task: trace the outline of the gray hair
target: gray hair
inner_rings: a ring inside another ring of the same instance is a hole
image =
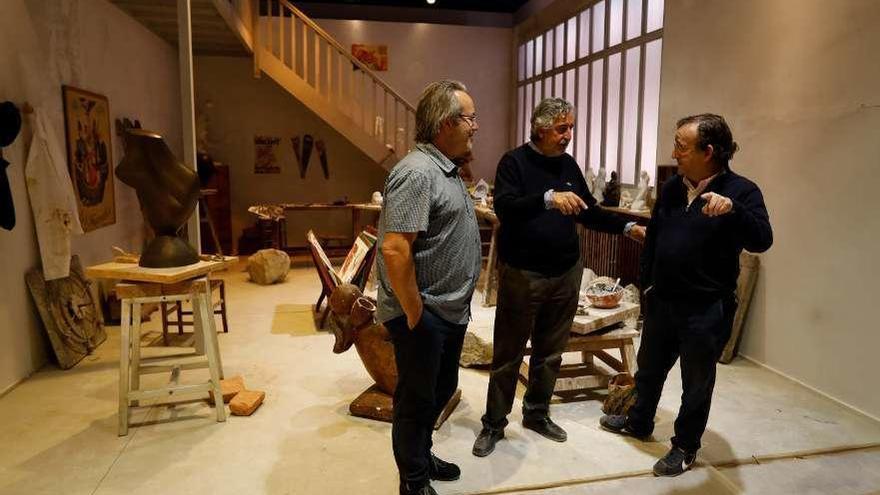
[[[458,91],[467,92],[465,85],[458,81],[452,80],[441,80],[430,84],[424,89],[419,99],[416,111],[416,142],[423,143],[429,143],[433,141],[439,131],[442,124],[448,119],[457,117],[462,111],[461,104],[454,92]]]
[[[556,97],[543,99],[534,110],[531,117],[531,131],[530,138],[533,142],[539,140],[538,129],[547,129],[553,126],[554,122],[559,118],[563,116],[574,112],[574,106],[566,100]]]

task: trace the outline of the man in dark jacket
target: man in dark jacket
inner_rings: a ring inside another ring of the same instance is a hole
[[[641,268],[641,286],[646,294],[645,323],[637,359],[638,369],[635,377],[637,400],[627,415],[610,415],[600,418],[600,425],[607,430],[640,438],[651,436],[656,410],[667,374],[677,359],[681,360],[683,393],[671,450],[653,466],[656,476],[675,476],[687,470],[693,463],[708,419],[716,371],[716,362],[729,338],[737,305],[735,293],[741,251],[764,252],[772,245],[772,231],[761,191],[754,183],[730,170],[728,163],[738,147],[725,120],[718,115],[703,114],[684,118],[678,122],[672,158],[677,161],[679,174],[665,183],[652,213]]]
[[[473,454],[481,457],[490,454],[503,435],[514,398],[517,378],[527,342],[531,337],[532,347],[528,387],[523,402],[523,426],[555,441],[562,442],[567,439],[566,432],[549,418],[549,405],[577,307],[580,283],[583,273],[576,222],[600,231],[627,234],[638,239],[644,239],[644,228],[627,222],[601,209],[590,193],[578,164],[565,150],[570,142],[574,119],[574,107],[561,98],[550,98],[542,101],[533,112],[531,141],[508,152],[501,159],[496,172],[494,207],[500,221],[498,244],[500,261],[498,298],[494,326],[494,353],[487,395],[486,412],[482,419],[483,427],[473,447]]]

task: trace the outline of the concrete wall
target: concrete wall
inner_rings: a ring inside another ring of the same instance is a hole
[[[317,23],[345,47],[350,48],[352,43],[383,44],[388,46],[389,71],[377,73],[414,106],[422,90],[428,83],[441,79],[456,79],[464,83],[474,98],[479,119],[480,128],[475,139],[473,168],[477,178],[482,177],[494,182],[495,169],[502,154],[509,149],[508,135],[512,111],[510,107],[510,78],[513,67],[511,57],[512,30],[507,28],[479,27],[416,23],[400,23],[369,21],[317,19]]]
[[[63,139],[61,84],[68,84],[108,96],[111,116],[138,118],[144,125],[165,135],[172,149],[179,154],[181,143],[177,57],[176,50],[105,0],[48,0],[42,1],[4,0],[0,5],[0,99],[20,104],[25,101],[49,114],[59,139]],[[24,181],[24,167],[32,130],[26,125],[17,140],[4,151],[5,158],[13,164],[7,169],[17,212],[17,226],[11,231],[0,230],[0,332],[0,392],[29,375],[47,361],[48,342],[24,280],[25,273],[40,263],[33,221]],[[139,251],[142,238],[142,221],[136,197],[132,189],[117,180],[115,184],[117,222],[113,225],[98,229],[74,239],[71,247],[85,265],[110,258],[112,245]],[[122,158],[121,142],[114,134],[112,140],[114,164]]]
[[[236,245],[243,228],[254,224],[256,217],[247,211],[249,206],[262,203],[328,203],[346,197],[352,202],[369,202],[372,191],[383,190],[386,171],[267,76],[253,78],[253,62],[248,58],[225,57],[197,57],[195,69],[196,98],[207,119],[208,148],[214,159],[230,166],[230,180],[233,238]],[[305,246],[305,232],[310,228],[324,234],[346,235],[351,233],[351,214],[343,211],[324,212],[291,212],[288,216],[288,244]],[[326,143],[330,180],[324,179],[317,152],[314,147],[305,179],[301,179],[290,141],[292,136],[311,134],[315,140],[323,139]],[[282,140],[275,151],[281,167],[281,174],[254,174],[254,139],[255,135],[278,137]]]
[[[876,50],[880,43],[880,3],[872,0],[804,0],[796,2],[781,0],[667,0],[663,52],[658,163],[668,163],[676,118],[708,110],[726,116],[741,147],[731,167],[756,181],[764,192],[775,234],[775,246],[765,255],[742,346],[743,354],[876,417],[880,416],[880,395],[874,382],[877,375],[876,356],[880,344],[873,286],[880,280],[880,263],[877,258],[880,223],[876,208],[880,147],[880,70]]]

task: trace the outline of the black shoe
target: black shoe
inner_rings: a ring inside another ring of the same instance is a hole
[[[472,451],[473,455],[480,457],[485,457],[494,451],[495,446],[498,441],[504,438],[504,429],[498,430],[484,427],[479,434],[474,444]]]
[[[460,469],[456,464],[444,461],[432,453],[430,454],[429,469],[429,473],[430,479],[440,481],[450,481],[459,480],[461,473]]]
[[[669,452],[654,465],[652,473],[656,476],[661,476],[670,477],[677,476],[688,470],[692,466],[695,461],[696,456],[696,452],[688,452],[676,447],[672,447]]]
[[[627,416],[623,415],[605,415],[601,417],[599,422],[601,427],[606,430],[618,434],[631,436],[641,440],[645,439],[651,435],[650,433],[646,434],[642,434],[634,431],[629,427],[627,420]]]
[[[548,416],[537,418],[524,418],[522,423],[525,428],[530,429],[538,433],[547,438],[557,442],[565,442],[567,439],[567,434],[561,427],[555,424]]]
[[[416,487],[413,487],[406,483],[400,483],[399,492],[400,495],[437,495],[436,491],[428,484],[423,484]]]

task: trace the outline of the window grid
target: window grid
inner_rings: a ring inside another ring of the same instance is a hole
[[[533,108],[543,98],[552,96],[563,97],[572,102],[578,110],[570,151],[582,168],[605,166],[607,175],[614,170],[623,184],[632,184],[638,180],[639,173],[645,169],[653,179],[656,167],[659,79],[664,0],[599,0],[579,12],[548,27],[538,35],[523,40],[518,46],[517,69],[517,110],[516,135],[520,143],[530,136],[530,118]]]

